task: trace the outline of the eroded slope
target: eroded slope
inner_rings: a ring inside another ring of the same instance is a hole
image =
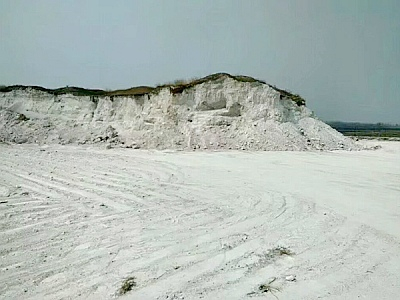
[[[94,143],[105,142],[111,145],[121,145],[129,147],[159,149],[224,149],[269,150],[346,149],[355,148],[353,142],[314,117],[311,111],[305,106],[302,98],[271,86],[263,82],[242,76],[233,76],[226,74],[216,74],[186,84],[161,86],[156,88],[140,87],[136,90],[107,92],[96,90],[83,91],[76,88],[69,90],[48,90],[35,87],[17,87],[5,89],[0,94],[0,140],[21,143]]]

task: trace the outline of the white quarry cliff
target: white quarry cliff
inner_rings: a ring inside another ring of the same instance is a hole
[[[10,91],[0,92],[0,140],[18,143],[78,143],[82,144],[105,142],[111,145],[120,145],[128,147],[156,149],[223,149],[268,150],[346,149],[355,147],[353,142],[324,123],[313,117],[312,112],[303,105],[298,105],[286,94],[268,85],[258,81],[251,82],[238,80],[222,73],[211,80],[206,80],[185,88],[177,92],[172,85],[139,95],[123,95],[75,96],[71,94],[57,95],[34,88],[14,88]]]

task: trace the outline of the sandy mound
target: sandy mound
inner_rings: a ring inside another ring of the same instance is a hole
[[[186,84],[161,86],[157,88],[142,87],[118,92],[102,92],[98,90],[69,89],[49,90],[37,87],[9,87],[0,91],[0,140],[18,143],[43,143],[70,144],[104,143],[127,147],[156,149],[229,149],[256,150],[315,150],[352,149],[357,148],[351,140],[314,117],[301,98],[248,77],[236,77],[225,74],[217,74]]]

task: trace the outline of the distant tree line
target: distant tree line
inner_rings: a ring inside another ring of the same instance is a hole
[[[350,132],[372,131],[399,131],[400,129],[400,125],[398,124],[388,124],[380,122],[378,123],[371,123],[349,122],[327,122],[330,126],[334,128],[338,131],[343,133]]]

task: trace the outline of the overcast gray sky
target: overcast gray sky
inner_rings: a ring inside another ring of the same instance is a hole
[[[400,123],[400,0],[176,0],[103,0],[0,0],[0,84],[39,85],[52,88],[68,85],[73,85],[91,88],[126,88],[138,85],[153,85],[176,79],[198,77],[217,72],[225,72],[252,76],[300,94],[307,100],[307,104],[321,119],[351,121]]]

